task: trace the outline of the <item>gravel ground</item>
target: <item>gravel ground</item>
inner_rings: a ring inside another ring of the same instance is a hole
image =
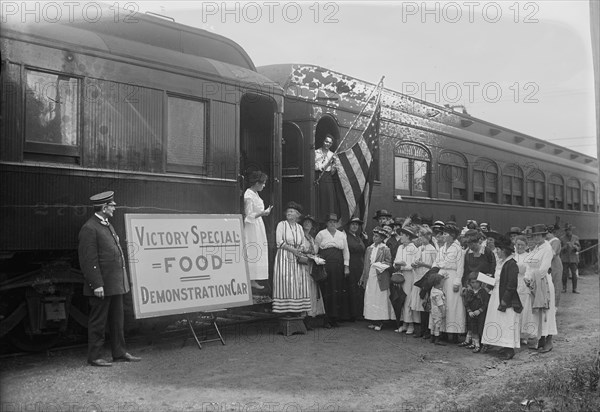
[[[494,352],[479,355],[451,344],[445,347],[435,346],[424,340],[394,333],[391,326],[379,332],[368,329],[366,322],[344,323],[334,330],[317,329],[304,335],[283,336],[276,333],[277,323],[273,321],[239,326],[225,331],[226,346],[216,342],[206,343],[200,351],[192,339],[159,339],[150,344],[139,340],[130,345],[130,352],[143,358],[141,363],[118,363],[110,368],[87,367],[85,348],[3,359],[0,386],[0,411],[252,411],[433,410],[456,409],[485,394],[501,391],[504,383],[516,376],[526,375],[539,365],[560,357],[597,351],[600,321],[599,306],[599,279],[597,274],[580,277],[581,295],[563,294],[558,316],[559,331],[553,352],[542,355],[522,347],[512,361],[500,361]]]

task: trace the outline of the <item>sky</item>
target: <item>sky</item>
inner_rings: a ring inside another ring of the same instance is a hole
[[[597,157],[593,75],[588,1],[428,1],[380,2],[372,1],[318,2],[310,1],[282,2],[265,0],[248,2],[194,1],[134,2],[140,12],[151,11],[174,18],[177,22],[211,31],[229,38],[242,46],[258,66],[281,63],[299,63],[314,64],[374,83],[385,75],[385,87],[437,104],[464,105],[469,115]]]

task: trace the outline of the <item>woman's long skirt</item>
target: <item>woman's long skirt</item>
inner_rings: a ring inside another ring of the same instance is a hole
[[[523,307],[523,311],[519,314],[520,320],[520,327],[521,339],[537,338],[538,320],[534,318],[532,307],[532,295],[530,290],[526,285],[524,281],[524,275],[519,274],[517,291]]]
[[[307,265],[302,265],[298,263],[296,258],[293,253],[282,249],[278,249],[275,262],[273,285],[273,296],[272,311],[277,313],[294,312],[302,312],[311,310],[311,301]]]
[[[365,290],[364,305],[364,318],[370,320],[377,320],[381,321],[386,320],[395,320],[396,318],[391,302],[389,299],[389,289],[381,292],[375,268],[371,266]]]
[[[499,311],[498,308],[500,304],[499,289],[499,279],[497,279],[496,284],[491,294],[488,306],[482,340],[482,344],[511,348],[520,348],[520,327],[519,314],[514,311],[512,307],[507,308],[505,312]]]
[[[358,256],[353,256],[351,253],[350,264],[350,274],[346,279],[346,285],[349,309],[349,315],[351,320],[363,317],[364,299],[364,289],[359,284],[362,275],[364,262],[364,252]]]
[[[342,251],[336,248],[329,248],[319,250],[319,255],[326,260],[325,268],[327,272],[327,278],[323,283],[322,289],[324,298],[325,310],[329,318],[333,320],[346,319],[350,319],[350,312],[347,305],[348,299],[345,295],[349,292],[345,288],[346,284],[344,272],[344,263]]]
[[[311,265],[304,265],[307,269],[307,276],[309,287],[310,292],[311,308],[307,313],[309,317],[314,317],[326,314],[324,304],[323,297],[319,283],[314,280],[310,275],[310,272],[314,263],[309,264]]]

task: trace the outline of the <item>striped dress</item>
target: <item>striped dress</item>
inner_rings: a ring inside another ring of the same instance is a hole
[[[281,248],[282,245],[286,244],[295,248],[301,248],[304,240],[304,233],[302,228],[299,224],[286,221],[282,221],[278,223],[276,231],[276,244],[278,248],[275,261],[273,285],[273,296],[272,311],[278,313],[311,311],[310,287],[308,279],[308,271],[299,264],[294,254]]]

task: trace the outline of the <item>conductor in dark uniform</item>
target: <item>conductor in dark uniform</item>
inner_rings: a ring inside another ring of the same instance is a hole
[[[125,348],[124,329],[123,295],[129,291],[129,282],[125,266],[124,255],[119,243],[119,238],[108,219],[113,217],[116,205],[114,201],[114,192],[110,191],[95,195],[90,198],[94,206],[95,215],[90,218],[82,227],[79,234],[79,246],[78,251],[80,264],[85,280],[83,288],[84,295],[89,297],[90,310],[88,326],[88,364],[95,366],[112,366],[111,362],[103,359],[102,354],[107,323],[109,328],[113,361],[135,362],[142,360],[128,353]]]

